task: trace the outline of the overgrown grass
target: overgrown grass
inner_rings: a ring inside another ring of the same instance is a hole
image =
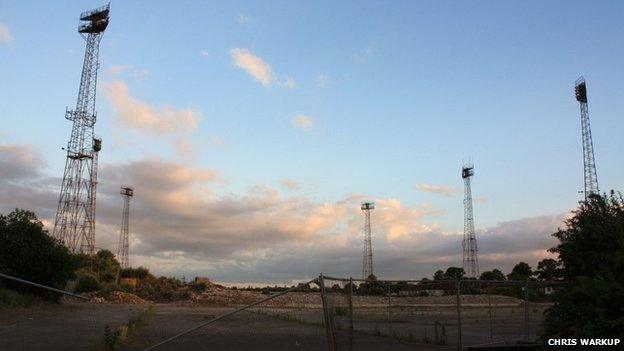
[[[151,305],[145,310],[141,311],[139,314],[130,317],[128,323],[113,330],[110,326],[106,325],[102,341],[103,349],[109,351],[113,351],[123,344],[131,337],[135,335],[138,328],[146,324],[146,319],[153,314],[153,309]]]
[[[3,288],[0,288],[0,308],[22,308],[30,306],[34,304],[38,300],[34,296],[21,293],[11,290]]]

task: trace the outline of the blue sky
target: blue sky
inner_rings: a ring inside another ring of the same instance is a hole
[[[486,230],[504,222],[533,217],[563,215],[576,205],[583,182],[578,105],[573,96],[573,83],[581,74],[586,78],[600,189],[622,189],[623,117],[624,45],[623,2],[597,1],[590,5],[581,1],[500,1],[292,2],[150,2],[115,1],[111,4],[111,23],[101,43],[97,133],[104,138],[103,167],[157,159],[193,169],[213,169],[220,179],[210,190],[216,196],[245,198],[249,188],[260,185],[277,189],[285,179],[300,186],[294,196],[316,204],[337,203],[354,194],[373,199],[397,199],[406,207],[429,206],[440,213],[417,220],[442,232],[461,232],[463,223],[460,170],[463,159],[472,159],[476,167],[473,188],[477,229]],[[47,165],[44,173],[59,178],[64,165],[63,147],[70,134],[70,123],[63,118],[64,108],[75,104],[85,43],[76,32],[79,12],[102,5],[96,1],[31,2],[0,1],[0,23],[9,36],[0,36],[0,89],[1,143],[30,146]],[[157,110],[187,111],[197,118],[197,126],[176,132],[149,132],[128,122],[113,101],[115,83],[124,84],[133,101]],[[264,82],[236,63],[235,50],[270,66],[270,77]],[[417,184],[437,185],[452,193],[451,197],[417,189]],[[185,139],[190,145],[184,153],[171,145]],[[294,117],[306,116],[304,125],[294,126]]]

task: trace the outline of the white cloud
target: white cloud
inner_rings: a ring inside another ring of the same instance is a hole
[[[416,184],[416,189],[422,191],[449,197],[461,191],[460,189],[454,188],[449,186],[439,185],[434,185],[422,183],[418,183],[420,184]]]
[[[280,85],[284,86],[290,89],[294,89],[296,87],[296,83],[293,77],[287,76],[281,83],[280,81]]]
[[[374,53],[376,47],[376,43],[374,42],[369,42],[364,49],[352,54],[352,59],[355,61],[359,63],[363,62]]]
[[[273,83],[291,89],[296,88],[296,82],[294,78],[290,76],[286,76],[283,80],[279,80],[273,71],[271,66],[260,57],[251,53],[248,49],[238,48],[230,49],[230,53],[234,65],[244,70],[265,87],[270,87]]]
[[[113,65],[111,66],[110,66],[108,71],[110,75],[118,75],[122,73],[127,70],[129,66],[123,65]]]
[[[285,188],[288,190],[293,191],[298,191],[300,188],[300,183],[294,180],[290,179],[282,179],[284,180],[280,180],[280,184]]]
[[[238,14],[236,19],[239,24],[243,25],[247,25],[252,24],[256,22],[256,19],[247,14],[243,13],[239,13],[241,14]]]
[[[235,48],[230,50],[230,53],[235,65],[244,70],[266,87],[269,87],[275,78],[270,65],[259,57],[252,54],[249,50],[240,48]]]
[[[155,135],[164,135],[170,133],[186,133],[195,130],[201,117],[201,112],[190,108],[182,109],[177,109],[167,106],[156,107],[142,101],[136,99],[132,96],[128,87],[123,81],[115,81],[113,82],[104,84],[105,96],[111,104],[119,121],[125,125],[135,129],[140,132]]]
[[[309,130],[313,128],[315,123],[315,121],[312,117],[300,114],[296,115],[291,118],[291,124],[293,127],[305,130]]]
[[[210,57],[210,53],[206,50],[201,50],[203,51],[199,51],[201,52],[199,53],[201,57],[207,58]]]
[[[4,43],[8,44],[13,42],[14,39],[8,27],[2,23],[0,23],[0,43]]]
[[[317,76],[315,82],[315,86],[319,88],[323,88],[327,87],[330,83],[331,82],[331,78],[329,75],[325,74],[321,74]]]
[[[144,68],[138,68],[131,65],[113,65],[109,67],[108,72],[111,76],[118,76],[127,73],[136,81],[139,82],[141,81],[149,75],[149,71]]]

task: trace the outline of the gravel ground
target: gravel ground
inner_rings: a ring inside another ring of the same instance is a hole
[[[239,350],[243,351],[278,350],[327,350],[327,342],[324,327],[286,320],[266,315],[250,312],[241,312],[180,338],[179,340],[163,346],[157,350]],[[226,308],[192,307],[184,306],[156,305],[152,316],[147,321],[147,325],[140,328],[137,333],[122,350],[140,350],[218,315],[231,310]],[[354,350],[437,350],[434,347],[417,343],[370,335],[358,334],[355,339]],[[346,350],[346,335],[338,335],[339,349]]]
[[[138,314],[147,307],[143,305],[121,305],[78,303],[69,303],[60,305],[45,305],[19,309],[0,309],[0,350],[100,350],[105,326],[117,327],[127,323],[130,316]]]

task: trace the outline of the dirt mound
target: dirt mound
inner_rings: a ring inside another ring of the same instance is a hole
[[[110,297],[107,301],[111,303],[120,304],[145,304],[149,303],[149,302],[133,294],[119,291],[115,291],[111,293]]]

